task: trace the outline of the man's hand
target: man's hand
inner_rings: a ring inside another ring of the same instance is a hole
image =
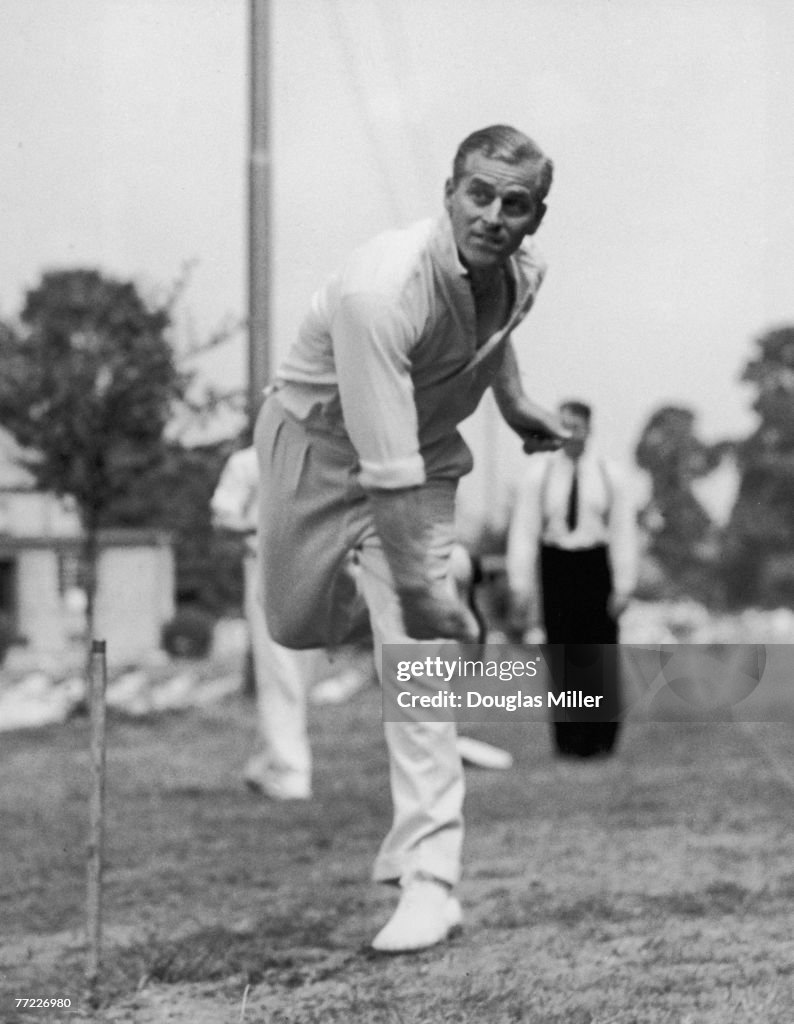
[[[433,506],[424,487],[415,487],[389,491],[371,490],[369,496],[377,530],[391,571],[407,635],[417,640],[438,639],[459,640],[466,643],[476,643],[480,636],[480,627],[476,617],[461,596],[450,574],[449,554],[434,542]],[[470,583],[471,564],[467,556],[462,567],[461,591],[467,592],[466,575]]]
[[[540,452],[557,450],[569,435],[556,414],[548,411],[527,400],[525,407],[517,409],[507,422],[523,441],[523,451],[529,454]]]
[[[398,591],[405,629],[409,636],[418,640],[442,639],[458,640],[465,643],[476,643],[480,636],[480,626],[471,610],[460,600],[450,594],[445,587],[436,586],[431,589],[402,589]]]

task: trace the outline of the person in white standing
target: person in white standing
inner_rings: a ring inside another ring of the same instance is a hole
[[[244,558],[244,609],[249,630],[254,666],[260,749],[248,762],[244,771],[245,782],[252,789],[275,800],[307,800],[312,794],[312,759],[307,727],[307,698],[309,689],[316,683],[328,694],[333,689],[339,697],[348,696],[364,685],[371,677],[370,667],[363,664],[363,659],[348,662],[338,676],[330,676],[335,667],[324,650],[291,650],[276,643],[270,635],[259,595],[261,580],[257,565],[256,531],[258,526],[259,474],[255,449],[251,445],[233,453],[226,462],[211,500],[213,520],[216,527],[244,535],[246,548]]]

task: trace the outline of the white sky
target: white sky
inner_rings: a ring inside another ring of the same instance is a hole
[[[670,401],[693,406],[707,438],[746,433],[752,422],[747,393],[736,381],[755,336],[772,325],[794,321],[794,160],[794,4],[776,0],[273,0],[274,322],[275,360],[290,343],[311,291],[353,245],[386,227],[438,212],[453,150],[467,132],[497,121],[512,123],[534,136],[556,162],[556,175],[547,218],[538,236],[551,267],[535,309],[515,338],[530,392],[548,405],[570,394],[593,400],[602,445],[628,457],[650,412]],[[186,260],[198,260],[183,306],[181,330],[207,333],[225,319],[246,314],[247,2],[239,0],[0,0],[0,215],[0,315],[11,317],[46,267],[88,265],[137,280],[146,291],[169,288]],[[241,338],[205,364],[206,373],[223,385],[243,383],[246,342]],[[516,460],[515,447],[499,432],[498,441]]]

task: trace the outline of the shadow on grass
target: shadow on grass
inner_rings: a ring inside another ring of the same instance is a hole
[[[197,930],[180,938],[165,940],[154,938],[108,950],[103,971],[104,998],[111,999],[143,987],[151,982],[169,984],[219,982],[233,978],[244,985],[256,985],[265,980],[278,980],[279,987],[294,988],[336,972],[328,963],[328,954],[336,949],[331,939],[331,926],[321,920],[311,921],[303,914],[287,917],[269,918],[242,929],[214,926]],[[327,966],[322,970],[317,969],[322,962]]]
[[[486,927],[505,930],[520,929],[551,923],[571,929],[590,922],[605,923],[620,923],[639,919],[712,918],[724,915],[738,915],[748,912],[761,913],[765,903],[773,907],[785,893],[771,890],[754,891],[731,882],[717,882],[700,891],[627,897],[623,894],[590,896],[570,902],[561,902],[558,895],[541,892],[534,893],[530,896],[519,897],[511,890],[501,887],[488,894],[493,905],[481,920]]]

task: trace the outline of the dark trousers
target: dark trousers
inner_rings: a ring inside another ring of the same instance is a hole
[[[606,548],[602,546],[580,551],[567,551],[543,545],[540,558],[544,622],[548,644],[562,646],[551,648],[552,672],[555,691],[574,690],[604,698],[592,714],[578,709],[574,714],[555,707],[552,729],[555,748],[561,755],[583,757],[609,754],[614,748],[620,728],[619,717],[622,709],[618,657],[618,629],[616,620],[608,613],[608,600],[612,590],[612,577]]]

